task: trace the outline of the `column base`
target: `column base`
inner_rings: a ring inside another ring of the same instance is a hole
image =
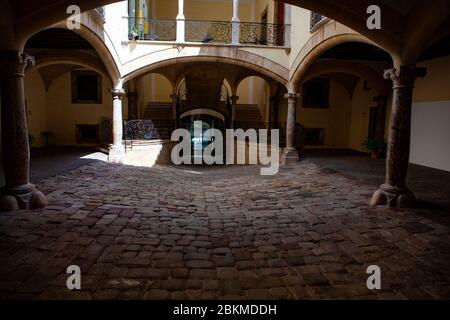
[[[48,201],[46,197],[43,193],[36,189],[34,185],[28,184],[29,185],[20,186],[16,188],[10,189],[4,189],[0,197],[0,212],[9,212],[16,211],[21,209],[28,210],[32,210],[44,208],[48,205]]]
[[[299,162],[299,154],[297,150],[295,149],[286,149],[282,157],[282,164],[285,165],[294,164],[298,162]]]
[[[118,163],[118,164],[122,163],[123,159],[125,155],[125,151],[123,147],[120,147],[112,146],[109,151],[108,161],[112,163]]]
[[[374,194],[370,204],[372,206],[386,205],[392,208],[406,208],[413,207],[416,200],[415,195],[411,191],[406,188],[398,188],[385,184],[383,184]]]

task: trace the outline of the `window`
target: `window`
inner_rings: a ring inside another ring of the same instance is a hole
[[[72,74],[72,104],[102,104],[102,80],[101,75],[95,72],[87,71],[73,71]]]
[[[310,108],[325,109],[329,108],[329,87],[330,87],[328,78],[314,78],[304,84],[303,89],[303,108]]]

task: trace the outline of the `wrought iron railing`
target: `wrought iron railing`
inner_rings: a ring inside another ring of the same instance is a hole
[[[244,45],[248,45],[283,46],[287,45],[286,35],[289,30],[290,26],[286,25],[248,22],[239,22],[240,34],[240,43]],[[190,42],[230,44],[232,41],[232,23],[227,21],[188,20],[185,20],[185,41]],[[131,17],[129,20],[129,40],[136,40],[165,41],[176,41],[177,35],[177,21],[166,19],[143,19]]]
[[[285,31],[289,26],[286,25],[262,23],[253,23],[245,22],[240,24],[240,43],[245,44],[250,44],[272,46],[283,46],[285,43]]]
[[[124,140],[128,141],[141,140],[155,140],[160,139],[159,133],[153,121],[151,120],[130,120],[125,122],[124,126],[123,135]]]
[[[327,17],[317,13],[313,12],[311,12],[311,16],[310,29],[312,31],[323,21],[326,19],[327,19]]]
[[[231,33],[232,29],[231,22],[217,21],[202,21],[186,20],[185,24],[186,32],[185,39],[189,42],[216,43],[231,43]]]
[[[162,19],[151,19],[129,18],[129,38],[133,40],[139,40],[162,41],[176,41],[176,32],[177,22],[176,20]]]

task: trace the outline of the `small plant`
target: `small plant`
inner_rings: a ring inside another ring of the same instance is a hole
[[[138,27],[135,26],[131,32],[130,31],[129,39],[132,40],[139,40],[139,32]]]
[[[372,158],[377,159],[386,155],[387,149],[387,145],[386,141],[382,140],[372,139],[366,139],[368,140],[364,141],[363,145],[367,151],[370,151],[371,153]]]

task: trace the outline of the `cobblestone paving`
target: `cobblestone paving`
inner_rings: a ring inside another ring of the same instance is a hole
[[[369,208],[367,204],[375,186],[324,170],[309,161],[283,169],[278,176],[261,178],[258,167],[201,168],[187,167],[165,167],[147,168],[129,167],[99,162],[42,181],[39,187],[49,195],[50,205],[46,210],[0,214],[0,297],[26,299],[298,299],[350,298],[363,299],[433,299],[450,298],[450,230],[447,225],[434,222],[426,218],[427,210],[393,210],[385,208]],[[74,263],[82,269],[82,290],[71,292],[66,287],[66,268]],[[380,265],[382,272],[382,291],[368,291],[366,268],[373,264]]]

